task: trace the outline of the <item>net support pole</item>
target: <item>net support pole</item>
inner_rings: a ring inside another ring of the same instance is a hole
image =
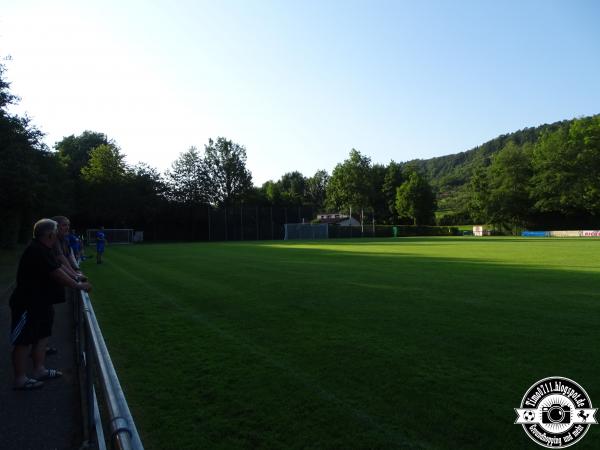
[[[211,216],[210,212],[211,208],[209,204],[207,207],[208,219],[208,241],[211,241]]]
[[[273,209],[271,205],[270,209],[270,213],[271,231],[271,240],[274,240],[274,231],[273,214]]]
[[[350,205],[349,212],[349,218],[350,234],[351,239],[352,237],[352,208]]]
[[[361,210],[361,237],[364,237],[364,211],[362,207]]]
[[[373,237],[375,237],[376,230],[375,229],[375,224],[374,213],[373,211],[372,219],[372,223]]]

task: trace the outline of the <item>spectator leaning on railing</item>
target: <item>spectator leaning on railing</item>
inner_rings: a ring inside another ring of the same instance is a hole
[[[83,276],[79,268],[79,266],[71,250],[69,243],[69,237],[70,222],[68,218],[64,216],[55,216],[51,219],[58,223],[57,236],[57,240],[53,247],[54,253],[57,259],[62,265],[63,270],[69,275],[75,278],[82,278]]]
[[[77,281],[86,281],[87,279],[80,270],[78,262],[74,255],[70,245],[69,234],[70,236],[70,221],[66,216],[58,215],[51,218],[53,220],[58,223],[57,230],[57,238],[52,250],[57,260],[61,265],[62,270]],[[46,351],[47,356],[57,353],[57,349],[49,346]]]
[[[54,256],[52,249],[57,240],[57,222],[50,219],[41,219],[34,225],[32,241],[24,251],[18,264],[16,287],[10,298],[12,318],[10,339],[13,346],[12,359],[14,374],[14,389],[27,390],[43,387],[43,380],[59,378],[63,374],[58,370],[45,368],[46,345],[51,334],[54,315],[53,305],[65,301],[64,286],[87,291],[91,290],[91,283],[79,282],[62,269],[61,265]],[[33,373],[31,379],[26,374],[27,358],[31,348],[33,363]]]
[[[77,234],[75,229],[71,229],[71,230],[67,237],[69,246],[76,262],[79,267],[81,259],[80,251],[81,245]]]

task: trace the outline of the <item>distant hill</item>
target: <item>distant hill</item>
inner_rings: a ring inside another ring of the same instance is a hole
[[[554,131],[563,126],[570,124],[575,119],[556,122],[551,124],[544,124],[537,127],[525,128],[512,133],[502,135],[470,150],[454,154],[424,160],[420,159],[412,160],[405,163],[415,165],[427,176],[438,196],[438,204],[440,212],[448,211],[460,211],[463,206],[463,200],[466,186],[476,167],[489,165],[491,156],[500,150],[511,140],[518,145],[528,143],[535,143],[545,131]]]

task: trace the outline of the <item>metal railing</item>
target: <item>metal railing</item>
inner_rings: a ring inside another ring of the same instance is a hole
[[[101,331],[95,315],[89,295],[85,292],[74,291],[73,295],[76,330],[75,336],[80,382],[80,388],[83,416],[83,440],[82,449],[93,449],[104,450],[108,447],[118,450],[143,450],[143,446],[113,365]]]

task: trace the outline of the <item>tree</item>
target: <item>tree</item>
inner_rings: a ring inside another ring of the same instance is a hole
[[[489,222],[501,225],[508,225],[514,228],[524,226],[531,212],[532,203],[530,199],[530,179],[532,175],[531,160],[531,146],[527,143],[522,149],[511,141],[493,157],[488,176],[487,216]]]
[[[378,221],[387,221],[388,217],[386,200],[383,191],[387,169],[383,164],[373,164],[369,173],[371,190],[369,196],[369,204],[371,208],[371,211]]]
[[[476,223],[484,224],[488,222],[489,214],[488,210],[490,202],[490,191],[487,167],[480,166],[473,171],[474,172],[469,182],[468,191],[467,210],[472,220]]]
[[[126,171],[126,177],[128,182],[137,186],[137,191],[145,196],[149,196],[157,198],[162,197],[167,193],[167,187],[161,175],[156,168],[152,167],[145,163],[141,162],[131,167],[128,167]]]
[[[371,193],[373,188],[370,176],[371,166],[370,158],[362,155],[359,151],[352,149],[348,159],[335,167],[327,186],[327,203],[329,207],[338,210],[347,210],[351,208],[356,211],[370,206]]]
[[[272,205],[280,205],[282,196],[281,194],[280,183],[270,180],[262,184],[261,190],[263,191],[264,195],[268,202]]]
[[[220,206],[230,206],[252,188],[252,177],[250,172],[246,167],[246,148],[222,137],[218,137],[216,141],[209,139],[209,143],[205,147],[204,164],[208,180],[207,194],[209,203]]]
[[[154,168],[144,163],[140,163],[132,167],[127,168],[125,179],[125,187],[122,194],[127,200],[127,210],[122,213],[128,216],[126,221],[129,227],[146,230],[147,236],[155,237],[157,220],[166,206],[166,195],[167,187],[159,172]]]
[[[19,97],[10,92],[10,83],[4,78],[4,74],[7,68],[2,64],[0,64],[0,114],[3,116],[8,115],[6,108],[11,105],[18,103]]]
[[[201,157],[196,148],[192,146],[188,151],[181,153],[177,160],[173,162],[171,169],[166,175],[170,198],[176,202],[190,205],[204,203],[208,202],[208,177],[206,169]]]
[[[600,115],[590,118],[577,120],[573,122],[570,128],[570,137],[571,145],[575,145],[581,149],[578,158],[582,188],[583,206],[587,212],[595,216],[600,216],[600,178],[598,175],[600,172]]]
[[[70,215],[77,221],[87,221],[88,213],[88,199],[84,196],[89,193],[82,179],[82,169],[87,166],[90,159],[90,154],[93,149],[103,145],[111,145],[116,147],[114,141],[107,139],[106,135],[98,132],[90,131],[84,131],[81,135],[71,135],[63,138],[54,145],[55,153],[63,168],[64,176],[60,183],[68,194],[65,199],[65,203],[61,209],[70,211]]]
[[[392,160],[387,167],[384,178],[384,182],[382,188],[382,192],[387,208],[388,217],[387,218],[390,223],[394,223],[394,219],[397,215],[396,206],[396,196],[397,188],[401,186],[404,181],[403,171],[401,165]]]
[[[532,192],[535,202],[535,207],[542,212],[558,212],[564,215],[574,215],[584,213],[595,215],[600,214],[600,180],[597,175],[600,168],[600,115],[587,118],[579,119],[565,125],[554,131],[546,132],[536,144],[533,153],[533,166],[534,174],[532,182]]]
[[[110,144],[102,144],[90,151],[90,157],[88,163],[81,170],[82,179],[88,183],[94,184],[107,183],[121,183],[124,179],[126,168],[124,161],[124,157],[117,146]]]
[[[282,198],[286,204],[296,206],[301,205],[305,202],[306,188],[306,180],[302,173],[296,171],[285,173],[281,178],[278,184],[279,184]]]
[[[81,135],[77,136],[73,135],[64,138],[56,143],[54,147],[61,161],[66,166],[70,180],[77,180],[81,175],[81,169],[88,164],[91,150],[98,147],[103,144],[116,146],[113,140],[109,141],[104,133],[89,131],[84,131]]]
[[[47,207],[60,197],[61,189],[57,187],[53,192],[51,183],[60,171],[60,166],[42,141],[43,133],[35,127],[27,116],[22,117],[9,113],[7,107],[18,102],[18,97],[10,92],[10,83],[4,79],[5,67],[0,63],[0,224],[0,247],[12,247],[17,243],[21,229],[30,231],[29,224],[33,217],[46,212]]]
[[[306,198],[308,202],[312,204],[318,209],[322,209],[325,203],[327,186],[329,181],[329,176],[326,170],[319,170],[311,177],[306,180]]]
[[[257,206],[268,206],[272,204],[268,199],[263,188],[254,186],[245,192],[244,195],[240,197],[240,200],[243,204]]]
[[[271,205],[299,206],[304,205],[312,205],[321,208],[325,200],[325,187],[329,178],[326,171],[317,171],[313,177],[307,178],[301,173],[296,171],[286,173],[276,182],[270,180],[264,183],[261,189],[265,197]]]
[[[81,169],[81,177],[83,184],[83,196],[87,219],[97,223],[113,223],[115,226],[125,224],[129,207],[129,201],[123,194],[125,186],[127,168],[124,161],[124,156],[115,144],[102,144],[90,151],[89,163]]]
[[[435,196],[427,180],[415,168],[409,168],[407,179],[401,186],[397,188],[396,201],[396,208],[399,216],[409,218],[413,220],[414,225],[425,225],[435,223],[434,214],[436,203]]]

